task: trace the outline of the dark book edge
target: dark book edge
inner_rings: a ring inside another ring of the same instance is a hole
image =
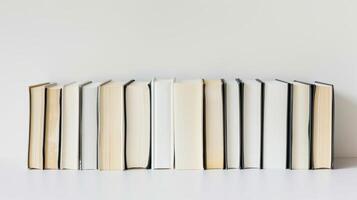
[[[314,106],[315,90],[315,86],[311,84],[310,85],[310,102],[309,107],[310,105],[309,123],[309,146],[310,160],[309,169],[313,169],[313,146],[312,148],[313,142],[313,128],[314,118],[313,120],[314,112]]]
[[[47,96],[48,92],[48,88],[46,86],[44,89],[44,112],[43,110],[44,115],[42,116],[44,116],[43,123],[43,130],[42,147],[42,169],[45,169],[45,152],[46,136],[46,122],[47,124],[46,116],[48,99]]]
[[[258,83],[259,81],[261,85],[261,96],[260,100],[261,106],[260,119],[261,117],[260,134],[261,139],[260,142],[260,169],[263,169],[264,166],[263,165],[264,158],[263,154],[264,146],[264,112],[265,92],[265,83],[259,79],[257,79]]]
[[[286,165],[286,169],[292,169],[292,131],[293,125],[292,127],[293,117],[293,85],[290,83],[288,83],[288,90],[287,99],[288,97],[287,108],[288,112],[287,113],[287,146]]]
[[[240,105],[239,105],[241,109],[240,118],[241,127],[240,134],[240,169],[245,169],[244,158],[244,82],[243,82],[239,80],[240,92]]]
[[[58,147],[58,161],[57,168],[60,169],[61,157],[61,151],[62,135],[62,125],[61,127],[62,121],[62,102],[63,88],[60,89],[59,106],[59,112],[60,110],[59,115],[59,135],[58,142],[59,140]]]
[[[222,103],[222,107],[223,113],[222,111],[223,129],[223,159],[223,169],[228,169],[227,158],[227,124],[226,109],[227,111],[226,104],[226,83],[224,79],[221,79],[221,85]]]
[[[152,150],[152,133],[153,135],[152,130],[152,105],[151,107],[152,100],[152,96],[151,92],[152,88],[151,82],[150,81],[147,85],[149,92],[149,111],[150,109],[149,114],[150,121],[149,136],[149,155],[147,163],[146,169],[150,169],[152,166],[152,154],[151,156]]]
[[[207,157],[206,148],[206,117],[206,109],[205,102],[206,104],[206,99],[205,94],[206,96],[205,90],[206,88],[204,79],[202,79],[202,83],[203,97],[202,101],[203,103],[203,116],[202,114],[203,122],[203,168],[206,169],[207,169],[207,163],[206,155]]]

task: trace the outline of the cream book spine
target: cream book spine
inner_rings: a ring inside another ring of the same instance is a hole
[[[126,151],[126,167],[129,169],[141,168],[142,169],[150,168],[151,161],[150,152],[151,148],[150,144],[151,136],[151,125],[150,120],[151,116],[150,93],[150,83],[145,81],[134,81],[126,87],[125,93],[126,103],[126,145],[125,143]]]
[[[120,81],[112,81],[107,83],[100,86],[99,93],[99,120],[98,153],[98,169],[103,170],[125,170],[125,88],[128,82]]]
[[[174,83],[174,113],[175,147],[175,169],[203,169],[203,106],[203,80],[192,80],[190,81],[180,81]]]
[[[205,142],[205,169],[223,169],[225,166],[225,127],[224,118],[225,120],[224,111],[224,101],[223,84],[223,80],[204,80],[204,86],[205,114]]]
[[[43,169],[43,160],[44,162],[43,153],[44,130],[45,116],[45,90],[49,83],[41,83],[43,84],[34,85],[29,87],[29,132],[28,155],[28,169]]]
[[[46,108],[45,133],[44,156],[44,169],[59,169],[60,144],[61,124],[61,107],[62,87],[55,84],[54,86],[46,88]]]

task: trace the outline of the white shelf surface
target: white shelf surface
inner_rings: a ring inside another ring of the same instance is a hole
[[[207,200],[214,199],[287,199],[292,200],[311,199],[315,200],[342,199],[357,199],[357,158],[340,158],[335,160],[336,170],[315,170],[303,171],[281,170],[217,170],[195,171],[161,170],[130,170],[122,172],[118,171],[50,171],[28,170],[23,166],[12,164],[0,165],[0,199],[47,199],[115,199],[119,200],[128,199],[163,199],[167,200],[184,199],[203,199]]]

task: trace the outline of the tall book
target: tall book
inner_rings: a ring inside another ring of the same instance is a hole
[[[43,84],[34,85],[29,87],[29,101],[30,107],[29,114],[29,133],[28,156],[28,169],[43,169],[43,164],[44,160],[43,153],[44,129],[45,119],[45,93],[46,87],[48,87],[50,83],[41,83]]]
[[[150,96],[150,82],[140,81],[134,81],[126,87],[125,93],[126,103],[126,145],[125,143],[126,151],[126,166],[128,169],[143,168],[150,168],[151,166],[150,152],[151,148],[150,145],[151,141],[151,119]]]
[[[158,79],[160,80],[153,79],[151,84],[152,110],[152,140],[151,138],[152,144],[152,169],[172,169],[174,164],[174,147],[173,106],[173,89],[174,79]]]
[[[315,169],[329,169],[333,168],[333,147],[334,125],[334,85],[319,82],[315,82],[314,105],[313,118],[312,153],[312,167]]]
[[[292,123],[291,146],[291,164],[290,162],[291,169],[310,169],[311,157],[311,146],[312,124],[312,119],[313,105],[312,101],[313,97],[313,85],[303,82],[295,81],[291,84],[293,84],[293,110]]]
[[[103,170],[125,170],[125,101],[125,89],[126,85],[131,82],[117,81],[112,81],[107,83],[100,86],[99,93],[99,120],[98,153],[98,169]]]
[[[104,82],[94,82],[83,86],[82,91],[82,96],[81,101],[82,105],[81,114],[81,122],[80,145],[81,169],[88,170],[93,169],[97,169],[97,153],[98,139],[97,141],[98,135],[98,120],[99,122],[98,111],[99,88]]]
[[[62,85],[53,85],[46,88],[46,102],[45,129],[44,152],[44,169],[59,169],[60,153],[60,147],[61,125],[61,114],[62,102],[61,104],[62,96]]]
[[[264,104],[264,83],[259,80],[250,80],[244,81],[243,102],[243,123],[242,146],[242,157],[242,168],[261,168],[262,150],[262,140],[261,142],[263,131],[263,116],[262,112]]]
[[[273,81],[269,81],[265,82],[264,93],[264,109],[263,152],[263,168],[280,169],[286,169],[288,166],[288,139],[290,135],[291,103],[291,84],[289,83],[278,80]]]
[[[205,134],[204,141],[205,153],[204,151],[205,159],[205,169],[223,169],[225,166],[225,122],[224,109],[225,105],[224,98],[224,84],[223,80],[204,80],[204,92],[205,110],[204,114],[205,126]]]
[[[63,88],[63,93],[62,106],[63,104],[62,113],[62,127],[61,144],[61,148],[60,169],[80,169],[80,155],[79,151],[80,139],[80,123],[81,117],[80,113],[81,107],[81,90],[83,86],[90,82],[82,83],[75,82],[65,85]]]
[[[188,81],[178,81],[174,83],[174,122],[175,144],[175,169],[203,169],[203,139],[204,123],[203,118],[204,114],[203,112],[204,108],[203,91],[203,80],[192,80]]]
[[[226,164],[228,169],[236,169],[240,168],[241,156],[241,141],[240,139],[242,132],[243,125],[242,127],[243,120],[242,113],[243,99],[242,101],[243,93],[243,83],[238,79],[233,80],[227,80],[225,84],[226,114]]]

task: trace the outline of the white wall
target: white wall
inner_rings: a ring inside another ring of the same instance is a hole
[[[334,83],[336,87],[336,153],[338,157],[357,156],[356,118],[357,114],[357,87],[354,80],[357,76],[357,1],[351,0],[248,0],[138,0],[124,1],[106,0],[102,1],[86,0],[0,0],[0,81],[1,85],[0,112],[0,159],[14,159],[25,164],[27,152],[28,126],[28,85],[45,81],[55,81],[66,82],[74,80],[109,79],[127,79],[131,78],[150,79],[154,76],[163,77],[194,78],[194,77],[229,78],[235,77],[272,79],[277,78],[288,80],[297,79],[307,81],[319,80]]]

